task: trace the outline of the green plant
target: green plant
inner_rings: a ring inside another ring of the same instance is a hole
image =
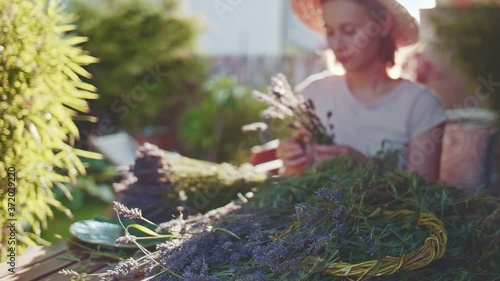
[[[496,91],[491,87],[498,87],[500,79],[500,39],[500,31],[498,28],[500,25],[500,6],[491,4],[476,7],[439,9],[433,12],[432,21],[439,40],[437,47],[446,53],[453,52],[453,56],[458,66],[474,79],[472,86],[476,87],[481,84],[482,90],[480,93],[476,92],[475,94],[482,94],[486,92],[493,93]],[[489,95],[489,102],[493,110],[500,110],[500,94]]]
[[[223,75],[219,75],[212,78],[204,84],[205,95],[203,100],[198,105],[194,105],[184,112],[180,119],[179,127],[180,129],[180,139],[188,151],[186,155],[215,162],[231,162],[239,163],[246,162],[250,151],[250,147],[259,143],[257,138],[252,138],[242,132],[241,127],[249,123],[252,123],[259,119],[260,112],[265,109],[265,105],[253,99],[248,88],[238,84],[234,78]]]
[[[74,29],[72,16],[65,14],[60,0],[6,0],[0,2],[0,163],[0,199],[1,203],[0,222],[0,248],[3,257],[8,238],[6,234],[8,219],[15,215],[17,237],[16,250],[21,253],[23,246],[44,242],[39,239],[40,230],[47,227],[47,218],[54,216],[51,207],[64,211],[68,210],[55,198],[52,189],[54,184],[62,187],[62,182],[68,182],[75,179],[77,175],[85,173],[85,168],[77,156],[96,157],[94,153],[75,149],[72,145],[80,134],[73,121],[79,113],[88,111],[87,99],[97,98],[94,86],[80,81],[80,76],[89,78],[90,74],[81,67],[97,61],[76,45],[85,42],[86,38],[66,34]],[[15,182],[12,175],[7,173],[15,169]],[[85,115],[80,119],[89,119]]]
[[[192,19],[178,16],[178,0],[145,1],[141,0],[100,1],[74,0],[75,13],[79,16],[78,29],[90,39],[85,46],[94,55],[100,58],[101,62],[88,68],[93,75],[92,83],[99,89],[100,99],[90,103],[92,111],[102,119],[109,118],[112,124],[111,128],[118,128],[134,131],[147,126],[166,126],[174,124],[175,118],[185,103],[199,94],[199,81],[204,81],[205,63],[203,59],[192,55],[197,32],[196,22]]]
[[[68,218],[64,213],[57,211],[54,212],[54,218],[50,221],[51,227],[41,231],[41,237],[47,241],[54,242],[60,240],[60,236],[65,239],[71,237],[69,230],[70,225],[77,221],[91,219],[98,215],[104,216],[110,211],[110,207],[115,197],[112,187],[113,184],[120,181],[121,177],[116,167],[104,159],[92,159],[79,157],[86,168],[86,175],[79,175],[73,183],[63,183],[67,190],[56,187],[54,189],[55,198],[72,211],[72,217]]]

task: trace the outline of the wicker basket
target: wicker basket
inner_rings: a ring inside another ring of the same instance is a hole
[[[418,215],[417,225],[429,228],[431,233],[426,239],[422,247],[410,253],[402,255],[398,257],[393,257],[389,256],[379,260],[371,260],[355,264],[343,262],[332,263],[321,272],[326,275],[341,276],[352,280],[356,279],[361,280],[368,277],[390,275],[403,270],[415,270],[426,266],[433,261],[442,257],[446,251],[447,237],[444,226],[441,220],[431,214],[422,213]],[[408,210],[393,212],[385,212],[384,214],[392,220],[402,220],[416,214]],[[311,260],[311,266],[313,266],[314,261]]]

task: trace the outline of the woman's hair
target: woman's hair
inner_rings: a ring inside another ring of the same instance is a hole
[[[383,36],[381,43],[379,53],[380,58],[386,63],[389,68],[395,65],[395,61],[396,43],[391,33],[387,36]],[[381,24],[377,20],[375,15],[379,15],[383,13],[388,14],[389,12],[386,7],[376,0],[351,0],[365,7],[369,15],[374,19],[377,24]],[[335,1],[333,0],[321,0],[322,5],[323,4],[329,1]]]

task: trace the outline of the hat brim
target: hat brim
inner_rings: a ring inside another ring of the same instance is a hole
[[[407,46],[418,42],[419,34],[418,24],[416,20],[408,11],[405,7],[395,0],[378,0],[387,10],[392,15],[394,24],[393,37],[398,48]],[[325,36],[325,32],[323,16],[323,5],[320,0],[290,0],[292,8],[297,17],[307,26],[314,31]]]

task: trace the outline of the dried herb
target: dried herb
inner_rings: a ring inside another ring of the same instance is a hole
[[[312,100],[305,100],[302,96],[295,94],[286,78],[283,74],[279,74],[271,78],[271,84],[267,94],[256,91],[252,93],[256,99],[269,105],[269,107],[262,112],[262,117],[266,119],[281,119],[288,123],[290,128],[295,129],[306,135],[306,139],[313,143],[327,145],[334,143],[334,136],[329,134],[316,113],[314,104]]]

